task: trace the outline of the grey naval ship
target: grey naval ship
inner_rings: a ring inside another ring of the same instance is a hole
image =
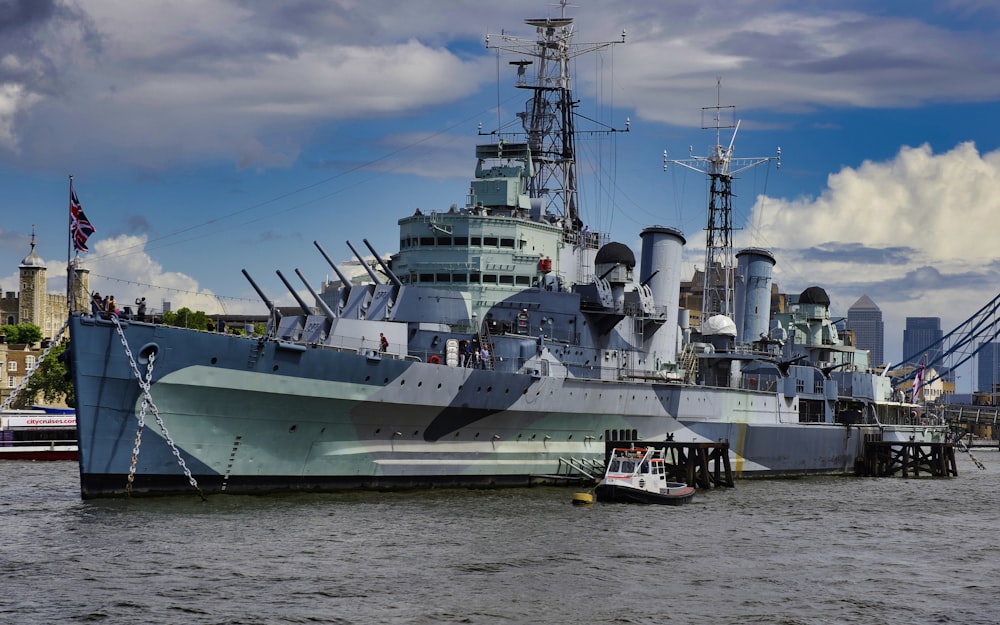
[[[399,220],[400,251],[373,267],[349,244],[370,278],[354,284],[331,262],[343,283],[337,292],[320,294],[295,270],[316,301],[312,307],[296,295],[302,313],[282,315],[244,270],[271,314],[264,336],[199,331],[77,311],[70,315],[70,364],[76,391],[82,497],[191,492],[192,485],[203,493],[470,486],[513,486],[601,477],[608,440],[727,441],[736,476],[852,473],[868,440],[945,440],[944,426],[921,421],[915,405],[901,400],[888,378],[873,372],[866,352],[846,344],[831,320],[828,295],[818,286],[804,290],[787,312],[770,315],[774,255],[763,248],[732,250],[731,184],[735,173],[767,159],[740,161],[719,144],[708,156],[677,162],[707,173],[711,188],[701,311],[680,308],[681,258],[686,239],[678,229],[653,224],[640,232],[640,254],[583,225],[578,206],[575,159],[576,121],[568,67],[575,56],[613,43],[577,44],[563,3],[563,17],[525,20],[536,32],[531,40],[502,35],[487,47],[518,55],[513,67],[527,100],[517,133],[489,133],[489,142],[476,147],[476,169],[465,204],[408,215]]]

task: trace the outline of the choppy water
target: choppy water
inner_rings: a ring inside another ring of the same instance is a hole
[[[76,463],[4,462],[0,502],[0,621],[7,623],[197,623],[226,624],[328,623],[618,623],[918,624],[929,623],[993,624],[1000,621],[996,586],[1000,569],[1000,452],[974,450],[988,470],[979,470],[960,453],[957,479],[881,479],[815,478],[738,482],[736,489],[700,492],[688,507],[571,506],[572,490],[553,488],[272,496],[225,496],[83,502],[78,497]]]

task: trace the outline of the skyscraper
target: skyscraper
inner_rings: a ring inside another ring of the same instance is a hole
[[[941,329],[941,319],[937,317],[906,317],[906,324],[903,334],[903,364],[919,365],[921,360],[929,364],[940,357],[942,352],[942,345],[938,345],[921,356],[916,355],[942,339],[943,333]],[[940,370],[944,367],[944,363],[935,366]]]
[[[863,295],[848,309],[847,322],[847,329],[855,333],[857,346],[870,352],[870,365],[874,367],[884,363],[884,324],[882,318],[882,312],[869,296]]]
[[[994,342],[990,342],[983,346],[977,353],[977,377],[975,391],[982,392],[992,393],[994,385],[1000,384],[1000,357],[1000,343]]]

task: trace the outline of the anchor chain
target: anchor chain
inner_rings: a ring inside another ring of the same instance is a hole
[[[51,351],[59,342],[59,340],[69,324],[68,318],[67,320],[56,334],[47,348],[45,348],[33,365],[26,373],[21,382],[13,389],[11,393],[0,405],[0,410],[7,410],[21,390],[27,385],[31,377],[46,358]]]
[[[207,500],[205,496],[184,460],[169,433],[150,394],[153,367],[155,360],[155,353],[150,353],[145,380],[139,371],[137,362],[130,348],[117,315],[111,315],[134,376],[135,376],[143,393],[143,399],[137,419],[138,423],[130,470],[126,487],[126,495],[130,497],[141,441],[141,434],[145,424],[145,415],[147,408],[151,411],[163,435],[178,463],[191,485],[197,492],[202,500]]]

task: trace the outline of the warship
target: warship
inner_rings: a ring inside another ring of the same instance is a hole
[[[529,485],[600,479],[610,441],[727,441],[736,477],[852,473],[868,440],[944,440],[945,426],[925,421],[868,362],[868,353],[845,343],[830,316],[830,299],[821,287],[806,288],[785,311],[771,315],[773,253],[761,248],[731,249],[733,175],[758,162],[733,159],[733,143],[684,164],[707,174],[712,188],[701,310],[680,307],[683,232],[655,224],[641,230],[639,257],[626,245],[588,228],[580,217],[576,163],[577,105],[571,88],[570,61],[578,55],[620,42],[577,44],[564,1],[562,17],[525,20],[535,33],[529,40],[502,34],[486,46],[518,57],[512,64],[526,101],[516,133],[494,132],[475,150],[476,170],[464,202],[399,218],[399,250],[386,259],[365,241],[375,263],[347,244],[369,275],[352,283],[317,241],[316,247],[340,278],[340,288],[320,294],[297,268],[296,273],[315,301],[309,304],[279,275],[301,308],[293,314],[280,310],[244,270],[270,314],[265,332],[259,335],[201,331],[78,310],[70,314],[70,368],[76,391],[81,493],[84,498],[139,494],[208,493]]]

